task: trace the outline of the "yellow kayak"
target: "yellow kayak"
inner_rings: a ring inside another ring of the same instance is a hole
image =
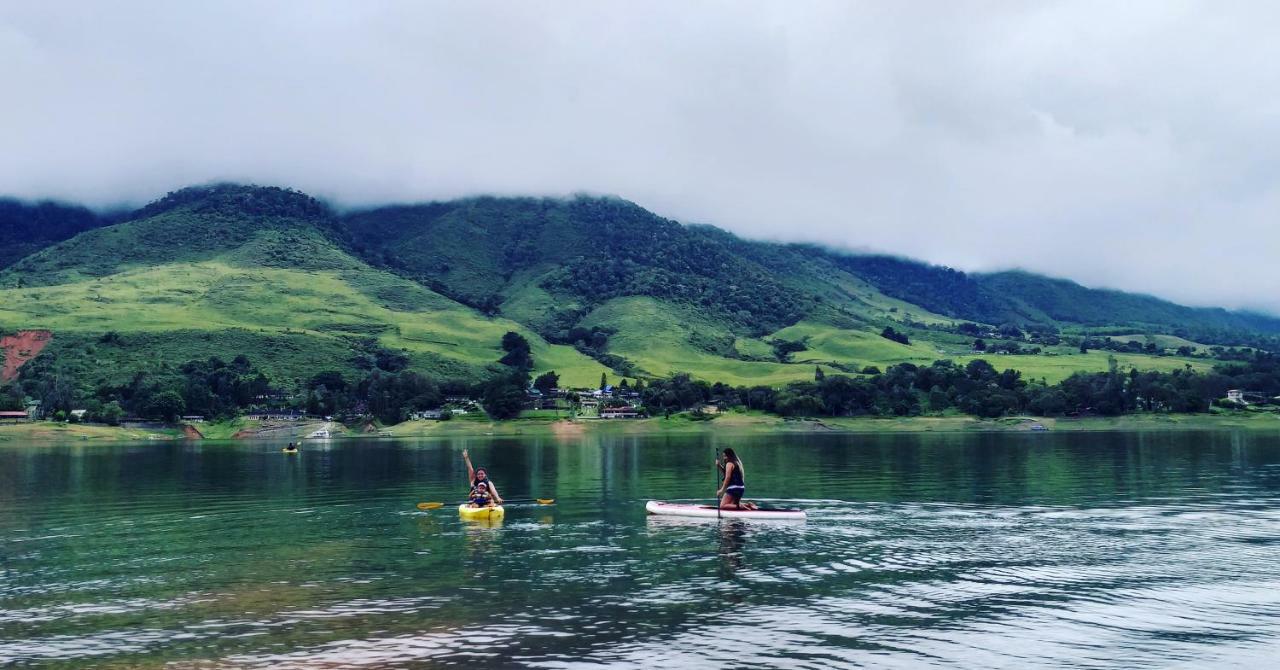
[[[465,520],[477,520],[481,521],[502,519],[504,515],[504,510],[502,506],[488,507],[471,507],[468,503],[464,503],[459,506],[459,513],[461,518]]]

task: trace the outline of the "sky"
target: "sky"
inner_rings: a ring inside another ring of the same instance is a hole
[[[1280,71],[1280,4],[1256,2],[753,2],[749,1],[547,2],[28,2],[0,0],[0,195],[71,200],[99,207],[143,203],[181,186],[223,180],[294,187],[346,207],[485,194],[616,194],[676,220],[713,224],[750,238],[818,242],[845,249],[894,253],[971,271],[1023,268],[1096,286],[1150,293],[1189,304],[1280,311]]]

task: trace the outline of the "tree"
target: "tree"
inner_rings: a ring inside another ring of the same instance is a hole
[[[1024,335],[1021,329],[1013,324],[1007,323],[1000,326],[998,330],[1001,337],[1012,339],[1022,339]]]
[[[112,426],[119,425],[124,415],[123,409],[118,402],[113,400],[104,404],[99,413],[99,417],[102,422]]]
[[[550,371],[538,376],[533,383],[533,387],[545,395],[549,395],[558,387],[559,381],[559,377],[554,371]]]
[[[487,414],[495,420],[501,420],[514,418],[520,414],[525,401],[525,376],[520,374],[498,375],[485,385],[482,400],[482,405]]]
[[[602,372],[600,380],[599,389],[604,390],[608,386],[607,379],[607,373]]]
[[[0,411],[19,411],[24,409],[24,395],[20,386],[16,384],[11,384],[0,389]]]
[[[534,364],[529,343],[524,337],[514,331],[509,331],[502,337],[501,346],[506,353],[498,362],[515,369],[525,371],[532,370]]]
[[[182,397],[177,391],[167,390],[154,394],[150,399],[145,410],[145,415],[149,418],[169,422],[175,421],[185,412],[185,405]]]
[[[820,382],[824,380],[825,374],[820,366],[815,366],[815,372],[814,376],[815,382]]]
[[[897,331],[891,326],[883,329],[881,336],[885,338],[905,345],[910,344],[908,336],[904,333]]]
[[[987,351],[987,346],[984,340],[980,338],[974,340],[973,347],[974,351]]]

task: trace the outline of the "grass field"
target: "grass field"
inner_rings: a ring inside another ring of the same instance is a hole
[[[1137,342],[1143,344],[1153,342],[1159,347],[1169,349],[1176,349],[1183,346],[1188,346],[1194,349],[1207,350],[1210,346],[1172,335],[1158,334],[1144,334],[1136,333],[1134,334],[1102,336],[1118,342]]]
[[[314,348],[313,371],[334,368],[334,352],[348,350],[350,337],[374,337],[386,347],[406,350],[423,368],[447,374],[476,373],[501,358],[500,340],[505,331],[519,331],[530,341],[538,372],[555,369],[569,385],[594,385],[606,368],[568,346],[550,344],[511,320],[487,317],[409,282],[372,270],[301,270],[270,268],[242,268],[216,260],[149,267],[57,286],[0,290],[0,329],[46,328],[57,333],[101,333],[109,331],[130,334],[203,333],[215,339],[227,331],[240,331],[295,344],[294,349]],[[255,362],[270,368],[272,352],[256,349],[244,351]]]
[[[1121,371],[1136,368],[1141,371],[1153,370],[1168,372],[1189,366],[1193,369],[1201,371],[1209,370],[1214,362],[1201,359],[1150,356],[1135,354],[1123,354],[1091,350],[1088,354],[1066,353],[1055,355],[973,355],[950,357],[960,364],[966,364],[970,361],[979,358],[985,359],[998,369],[1012,368],[1022,372],[1025,380],[1044,380],[1050,384],[1059,382],[1076,372],[1101,372],[1108,370],[1110,357],[1114,356]]]
[[[790,340],[807,339],[808,350],[795,353],[792,359],[798,362],[836,361],[848,365],[856,364],[858,368],[867,365],[875,365],[883,368],[896,363],[909,362],[919,365],[926,365],[944,356],[934,345],[918,340],[906,345],[881,337],[878,331],[839,329],[826,324],[810,322],[802,322],[774,333],[772,337]]]
[[[738,337],[675,306],[650,298],[613,299],[588,315],[588,323],[616,328],[618,332],[609,339],[609,351],[627,358],[651,375],[660,376],[687,370],[702,379],[738,385],[776,385],[812,379],[815,366],[822,366],[827,373],[839,372],[827,362],[858,370],[867,365],[883,368],[903,361],[925,366],[946,357],[962,365],[980,357],[1000,369],[1018,369],[1027,378],[1056,383],[1078,371],[1100,372],[1108,369],[1111,352],[1093,351],[1084,355],[1064,346],[1050,355],[947,354],[944,344],[918,338],[907,346],[881,337],[876,329],[846,329],[807,320],[776,332],[764,339]],[[695,341],[723,341],[742,356],[756,358],[773,354],[767,339],[807,340],[808,349],[794,354],[790,363],[730,358],[696,346]],[[1113,354],[1122,369],[1173,371],[1188,365],[1197,370],[1208,370],[1213,362],[1202,359],[1124,354]],[[944,343],[954,350],[954,342]]]
[[[727,330],[675,305],[647,297],[628,297],[611,300],[589,314],[586,320],[587,325],[613,327],[617,332],[609,338],[608,352],[625,357],[651,376],[665,376],[678,372],[688,372],[702,379],[738,385],[775,385],[813,378],[813,366],[733,359],[718,353],[713,353],[696,342],[722,343],[726,351],[740,346],[737,338]]]
[[[0,424],[0,443],[17,442],[64,442],[83,441],[106,442],[169,439],[179,439],[182,433],[176,429],[153,430],[145,429],[132,429],[95,425],[86,425],[51,422],[33,422],[14,424]]]

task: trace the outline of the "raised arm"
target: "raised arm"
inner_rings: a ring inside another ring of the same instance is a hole
[[[469,484],[474,486],[475,480],[475,472],[466,449],[462,450],[462,456],[467,467]]]

